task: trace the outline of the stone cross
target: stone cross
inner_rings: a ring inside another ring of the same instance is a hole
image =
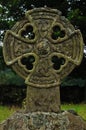
[[[44,8],[35,8],[26,12],[25,17],[24,19],[16,23],[12,29],[7,31],[4,40],[3,53],[6,64],[12,66],[13,70],[18,74],[25,79],[25,83],[27,84],[27,88],[26,107],[26,112],[34,112],[38,111],[49,112],[60,112],[60,93],[59,89],[63,78],[67,76],[75,67],[75,66],[79,65],[83,56],[83,41],[82,36],[79,30],[75,30],[72,24],[63,16],[62,16],[61,12],[56,9],[51,9],[46,7]]]

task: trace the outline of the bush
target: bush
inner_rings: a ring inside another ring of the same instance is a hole
[[[5,86],[3,85],[1,86],[0,87],[0,104],[7,105],[17,105],[21,106],[22,104],[22,102],[26,96],[26,86],[17,86],[11,85],[13,86],[9,85],[7,86],[6,84]]]

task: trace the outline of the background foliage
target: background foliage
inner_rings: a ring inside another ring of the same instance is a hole
[[[80,29],[82,33],[84,41],[85,44],[86,42],[86,0],[49,0],[4,0],[0,0],[0,41],[3,42],[3,38],[6,31],[6,30],[11,29],[14,24],[18,21],[24,18],[24,13],[28,10],[38,7],[42,7],[46,5],[49,7],[54,8],[56,8],[62,11],[63,15],[67,17],[75,27],[76,29]],[[13,86],[17,86],[18,89],[20,87],[18,86],[23,86],[24,89],[25,87],[24,83],[23,79],[22,79],[13,72],[10,68],[5,65],[3,58],[2,50],[2,46],[0,46],[0,89],[2,90],[3,87],[2,86],[10,86],[12,90]],[[63,82],[62,85],[62,87],[76,86],[81,87],[85,87],[84,92],[84,100],[86,97],[86,86],[85,88],[86,82],[86,60],[84,56],[81,65],[75,69],[74,70]],[[3,90],[3,95],[7,94],[5,91],[6,90]],[[17,94],[14,94],[13,97],[14,99],[14,95],[18,95],[17,92],[18,91],[13,91]],[[8,89],[10,92],[10,88],[8,87],[7,87],[7,91]],[[8,98],[10,96],[8,92]],[[6,89],[5,87],[3,88]],[[21,94],[21,89],[20,92]],[[2,93],[1,90],[0,92]],[[12,97],[12,92],[11,95]],[[20,93],[19,95],[21,95]],[[72,98],[72,95],[71,96]],[[19,97],[20,99],[20,96]]]

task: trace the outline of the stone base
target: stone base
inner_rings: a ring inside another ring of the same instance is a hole
[[[1,124],[0,125],[0,130],[86,130],[86,123],[81,117],[76,114],[74,114],[66,111],[58,114],[50,112],[51,113],[45,112],[35,112],[29,113],[17,112],[8,119]]]

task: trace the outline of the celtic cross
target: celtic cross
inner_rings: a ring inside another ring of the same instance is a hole
[[[55,9],[51,9],[46,7],[44,8],[35,8],[26,12],[25,17],[26,18],[16,23],[12,29],[7,31],[4,40],[4,44],[3,51],[4,57],[6,64],[12,66],[13,70],[18,74],[25,79],[25,83],[27,84],[27,88],[26,107],[26,111],[31,112],[41,111],[48,112],[60,112],[60,93],[59,89],[62,79],[68,75],[75,67],[75,66],[79,65],[83,56],[83,41],[81,33],[79,30],[75,30],[72,24],[63,16],[62,16],[61,12]]]

